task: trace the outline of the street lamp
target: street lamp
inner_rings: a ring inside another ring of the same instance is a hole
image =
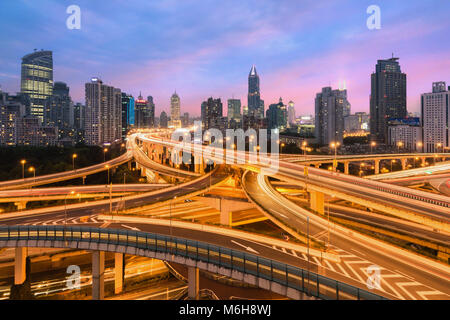
[[[75,158],[77,158],[77,154],[73,154],[72,157],[73,170],[75,170]]]
[[[22,179],[25,179],[24,174],[24,166],[26,162],[27,161],[23,159],[23,160],[20,161],[20,162],[22,166]]]
[[[36,171],[34,167],[32,165],[28,170],[30,171],[28,172],[33,172],[34,179],[34,183],[36,179]]]
[[[398,148],[398,153],[400,153],[400,149],[403,145],[403,142],[399,141],[397,144]]]
[[[307,142],[305,141],[302,142],[302,146],[304,157],[305,162],[306,160],[306,151],[307,147],[305,146],[307,146]]]
[[[371,153],[373,153],[373,147],[377,146],[376,145],[376,142],[374,141],[373,140],[370,144],[371,149]]]
[[[423,143],[421,142],[417,142],[417,147],[422,148],[421,152],[423,152],[423,148],[421,147],[423,147]]]
[[[280,150],[281,152],[279,153],[283,153],[282,150],[285,145],[285,143],[281,143],[280,146],[281,146]]]
[[[437,150],[437,152],[439,152],[439,148],[443,147],[442,146],[442,143],[438,143],[436,144]]]
[[[394,162],[395,164],[396,160],[392,159],[394,160],[391,160],[391,173],[393,169],[393,167],[392,166]]]
[[[331,145],[332,148],[334,148],[335,154],[334,153],[334,158],[333,167],[334,171],[337,171],[337,149],[340,144],[339,142],[332,142]]]
[[[103,151],[104,155],[104,162],[106,162],[106,154],[108,151],[107,147],[106,149],[105,147]]]
[[[106,170],[107,168],[108,174],[108,178],[107,183],[108,185],[110,180],[109,169],[109,165],[105,165]]]

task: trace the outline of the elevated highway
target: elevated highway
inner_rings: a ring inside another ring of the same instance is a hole
[[[340,272],[342,277],[353,277],[364,283],[368,275],[358,273],[363,269],[355,268],[350,271],[345,268],[353,265],[360,267],[375,265],[382,269],[382,288],[401,299],[416,299],[421,296],[422,291],[435,291],[436,296],[446,299],[450,299],[450,268],[444,265],[402,250],[365,236],[360,236],[358,233],[342,227],[328,220],[324,217],[318,216],[299,206],[282,196],[271,187],[267,177],[248,171],[244,176],[244,187],[250,198],[266,214],[276,219],[289,228],[304,236],[308,234],[311,239],[326,246],[330,238],[330,249],[339,253],[343,262],[341,267],[324,264],[324,275],[333,270]],[[403,284],[409,280],[414,279],[414,284],[410,284],[407,289]],[[351,261],[346,263],[347,259]]]
[[[21,189],[36,186],[54,183],[78,178],[83,177],[114,168],[119,166],[130,161],[133,157],[132,153],[129,149],[127,152],[120,156],[111,160],[98,164],[87,167],[69,171],[46,175],[38,176],[30,178],[20,179],[0,182],[0,191],[7,190]]]

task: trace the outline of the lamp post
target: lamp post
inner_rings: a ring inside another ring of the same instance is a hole
[[[422,146],[423,148],[423,143],[421,142],[417,142],[417,147],[422,148],[421,152],[423,153],[423,149]]]
[[[106,170],[107,168],[108,176],[107,174],[108,180],[107,178],[107,183],[108,185],[110,180],[109,169],[109,165],[105,165]]]
[[[302,146],[304,157],[305,162],[306,160],[306,151],[307,147],[305,146],[307,146],[307,142],[305,141],[302,142]]]
[[[23,159],[23,160],[20,161],[20,162],[22,166],[22,179],[24,180],[25,179],[24,172],[24,166],[26,162],[27,161]]]
[[[399,141],[397,144],[398,148],[398,153],[400,153],[400,149],[403,145],[403,142]]]
[[[106,162],[106,154],[108,151],[108,149],[106,148],[103,149],[104,158],[104,162]]]
[[[285,147],[285,143],[281,143],[280,146],[281,147],[280,149],[281,153],[280,151],[281,155],[283,152],[282,153],[283,149],[284,145]]]
[[[394,162],[395,164],[396,160],[392,159],[394,160],[391,160],[391,173],[393,169],[393,167],[392,166]]]
[[[437,150],[437,152],[439,152],[439,148],[443,147],[442,146],[442,142],[441,144],[440,142],[436,144]]]
[[[334,148],[334,154],[333,171],[335,171],[336,173],[337,169],[337,147],[341,144],[338,142],[332,142],[331,145],[332,148]]]
[[[370,144],[371,149],[371,153],[373,153],[373,147],[377,146],[376,145],[376,142],[374,141],[373,140]]]
[[[73,154],[72,157],[73,171],[75,170],[75,158],[77,158],[77,154]]]
[[[34,182],[35,184],[36,178],[36,171],[34,167],[32,165],[28,170],[30,171],[28,172],[33,172]]]

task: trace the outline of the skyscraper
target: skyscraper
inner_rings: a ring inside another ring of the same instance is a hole
[[[97,145],[113,143],[116,140],[121,138],[122,124],[122,99],[121,90],[110,86],[104,85],[100,79],[96,78],[92,78],[91,82],[85,84],[85,95],[86,103],[85,112],[86,116],[85,135],[86,144],[91,145]]]
[[[45,104],[44,121],[45,126],[51,126],[58,127],[59,138],[67,137],[70,135],[73,128],[74,119],[73,108],[73,103],[70,97],[69,92],[69,88],[66,83],[62,82],[55,82],[53,88],[53,92],[51,96],[49,96]]]
[[[260,80],[256,70],[255,65],[253,65],[250,71],[248,78],[248,116],[254,116],[257,118],[264,118],[264,106],[263,101],[261,104],[260,93]],[[262,106],[262,111],[261,109]]]
[[[148,96],[147,98],[148,104],[148,124],[149,128],[153,128],[155,125],[155,104],[152,96]]]
[[[316,94],[315,103],[315,136],[318,144],[327,145],[333,142],[338,142],[342,144],[343,140],[344,121],[343,110],[348,103],[347,98],[347,91],[338,89],[333,91],[331,87],[323,87],[321,93]]]
[[[270,129],[278,129],[281,131],[286,129],[287,125],[287,114],[286,105],[283,104],[282,99],[280,96],[279,103],[270,105],[266,113],[267,121],[268,123],[267,128]]]
[[[154,108],[153,99],[150,95],[151,101],[143,99],[141,93],[138,98],[135,102],[135,128],[150,128],[154,126]]]
[[[168,126],[168,119],[167,115],[165,111],[162,111],[160,115],[160,128],[167,128]]]
[[[387,142],[387,121],[392,118],[403,118],[407,116],[406,105],[406,74],[401,72],[400,66],[398,62],[399,58],[392,58],[385,60],[378,60],[375,72],[371,76],[370,116],[370,123],[371,139],[383,142]]]
[[[423,152],[443,152],[445,148],[450,147],[450,119],[449,115],[450,93],[450,87],[446,88],[446,82],[434,82],[432,86],[432,93],[425,93],[421,95],[421,108],[423,132]]]
[[[228,121],[233,120],[240,120],[241,116],[241,103],[240,99],[228,99],[228,104],[227,115]]]
[[[203,130],[207,130],[211,128],[219,129],[223,126],[222,122],[223,110],[223,106],[220,98],[214,100],[211,96],[208,100],[202,103],[202,118]]]
[[[26,113],[36,116],[43,122],[45,105],[47,98],[52,95],[53,87],[53,66],[52,51],[46,51],[42,50],[40,51],[36,51],[30,54],[26,55],[22,58],[21,73],[21,92],[28,95],[30,98],[30,110]]]
[[[134,128],[135,120],[135,104],[134,97],[131,95],[122,92],[122,138],[123,140],[126,136],[129,129],[130,130],[133,126]]]
[[[172,126],[177,127],[181,127],[180,114],[180,99],[175,90],[175,92],[171,97],[170,117],[171,122]]]
[[[295,110],[294,103],[293,101],[289,101],[288,106],[288,124],[295,124],[296,120],[296,115]]]

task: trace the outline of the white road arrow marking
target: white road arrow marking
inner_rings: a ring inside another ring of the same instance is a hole
[[[141,230],[135,227],[132,227],[127,225],[121,224],[121,226],[122,226],[129,229],[136,231],[140,231]]]
[[[246,246],[237,242],[233,240],[231,240],[231,242],[237,245],[242,247],[251,252],[257,254],[259,254],[259,252],[258,252],[252,248],[248,246]]]

